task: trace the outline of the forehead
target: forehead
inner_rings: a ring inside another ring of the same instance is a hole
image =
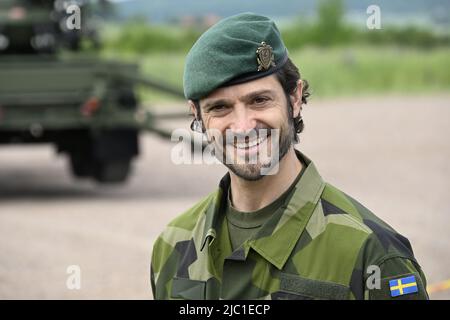
[[[269,76],[250,81],[240,84],[219,88],[214,91],[206,97],[200,100],[202,104],[221,99],[228,100],[239,99],[250,94],[254,92],[261,91],[270,91],[276,94],[283,93],[283,89],[275,74]]]

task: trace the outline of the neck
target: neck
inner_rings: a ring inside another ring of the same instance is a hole
[[[270,204],[283,194],[293,182],[302,169],[302,165],[296,155],[293,147],[292,146],[288,152],[279,163],[278,173],[271,175],[267,175],[256,181],[251,181],[245,180],[237,176],[232,172],[230,172],[231,182],[231,193],[233,205],[237,210],[245,212],[250,212],[258,210]]]

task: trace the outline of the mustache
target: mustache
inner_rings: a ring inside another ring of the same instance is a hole
[[[236,141],[249,141],[256,138],[263,137],[268,137],[270,134],[272,128],[268,126],[264,125],[258,125],[253,128],[245,131],[237,131],[237,132],[230,129],[227,129],[223,135],[224,141],[230,142],[232,143]]]

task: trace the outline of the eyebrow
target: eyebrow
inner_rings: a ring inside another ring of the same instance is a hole
[[[243,96],[244,97],[242,97],[238,99],[242,101],[247,101],[252,99],[256,97],[257,96],[264,94],[273,94],[273,91],[269,89],[262,89],[264,90],[255,91]],[[230,104],[230,101],[226,99],[220,99],[212,101],[206,103],[203,107],[203,109],[207,109],[213,106],[218,105],[225,105]]]
[[[273,91],[269,89],[263,89],[258,91],[252,92],[246,95],[239,99],[242,101],[247,101],[252,99],[256,97],[257,96],[265,94],[273,94]]]

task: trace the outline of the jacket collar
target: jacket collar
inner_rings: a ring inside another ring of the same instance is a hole
[[[325,185],[325,183],[319,174],[313,162],[300,152],[296,150],[297,157],[302,158],[306,164],[305,170],[296,185],[293,194],[273,215],[262,227],[254,237],[247,242],[247,247],[245,247],[245,256],[247,256],[250,247],[279,269],[283,268],[302,233],[319,199]],[[230,177],[228,172],[221,180],[218,189],[213,195],[211,200],[205,212],[206,216],[205,224],[201,249],[202,250],[207,242],[211,244],[217,236],[217,232],[218,224],[224,212],[227,201],[227,194],[230,183]]]

